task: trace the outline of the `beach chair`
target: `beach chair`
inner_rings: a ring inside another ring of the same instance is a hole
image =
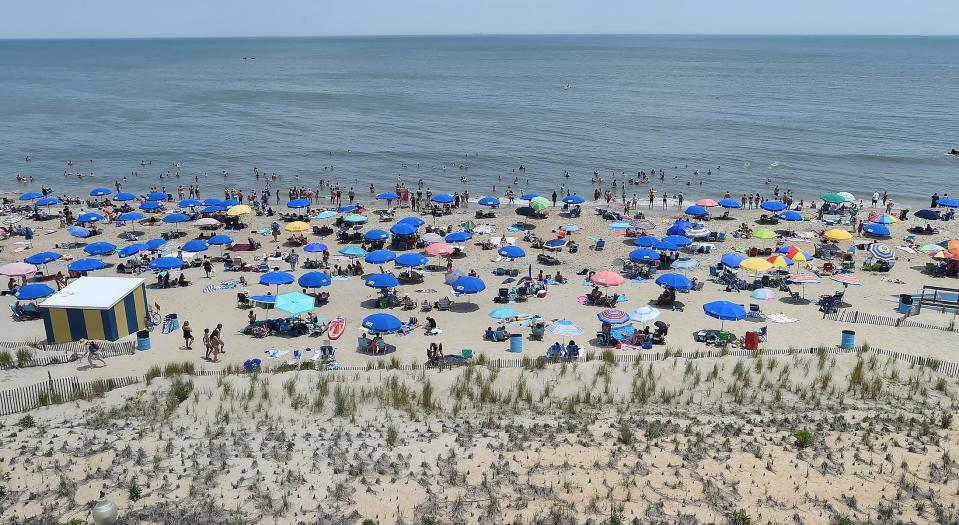
[[[760,342],[762,342],[766,341],[768,333],[768,326],[761,326],[758,332],[758,338]]]
[[[453,303],[448,297],[444,297],[435,302],[435,306],[437,310],[444,310],[449,311],[451,308]]]
[[[760,319],[764,319],[764,315],[762,313],[759,305],[752,302],[749,306],[749,310],[747,313],[747,317],[750,318]]]
[[[567,346],[565,356],[567,360],[578,360],[580,357],[580,348],[574,345],[572,346]]]
[[[472,360],[474,356],[474,352],[472,349],[464,348],[461,352],[461,356],[464,362],[468,363]]]
[[[716,240],[718,242],[724,242],[726,239],[727,232],[718,232],[718,234]]]
[[[531,339],[540,341],[543,340],[545,333],[545,326],[539,325],[534,325],[531,329]]]
[[[422,302],[420,307],[422,312],[428,312],[432,311],[433,307],[432,303],[428,300],[424,299]]]
[[[372,344],[372,339],[361,336],[357,337],[358,351],[362,353],[370,351],[371,342]]]
[[[593,247],[594,251],[603,251],[605,247],[606,241],[603,239],[597,239],[594,244]]]

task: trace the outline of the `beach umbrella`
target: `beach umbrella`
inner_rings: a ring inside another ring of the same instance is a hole
[[[671,269],[678,269],[682,270],[691,269],[695,268],[699,266],[699,262],[697,260],[690,258],[679,258],[670,264]]]
[[[67,233],[74,237],[79,238],[83,238],[88,237],[91,233],[89,229],[78,226],[71,226],[67,228]]]
[[[106,267],[106,264],[102,261],[98,259],[88,258],[83,258],[72,262],[68,266],[68,270],[76,272],[85,272],[98,270]]]
[[[59,204],[63,201],[56,197],[45,197],[47,198],[42,198],[36,201],[36,206],[51,206]]]
[[[284,229],[288,232],[296,233],[300,233],[305,232],[310,230],[310,226],[306,222],[300,221],[295,221],[287,224]]]
[[[594,284],[606,287],[613,286],[618,286],[624,283],[625,279],[618,273],[609,271],[602,271],[594,274],[590,277],[590,281]]]
[[[759,288],[750,293],[750,297],[759,300],[773,300],[777,299],[777,295],[774,290],[767,288]]]
[[[672,223],[666,231],[667,235],[671,235],[684,236],[686,229],[693,227],[693,224],[689,221],[684,219],[680,219]]]
[[[116,218],[121,222],[136,221],[144,219],[145,215],[139,212],[129,212],[121,214]]]
[[[848,192],[837,192],[837,196],[838,195],[843,198],[845,202],[853,203],[856,200],[853,194],[852,194]]]
[[[83,250],[88,254],[93,255],[98,255],[100,256],[109,254],[115,252],[117,247],[114,244],[106,242],[96,242],[85,246]]]
[[[762,273],[767,271],[772,268],[772,264],[764,258],[747,258],[742,261],[739,266],[742,269],[755,273]]]
[[[323,272],[315,271],[308,272],[299,277],[297,281],[298,285],[303,288],[317,288],[330,286],[332,282],[332,277]]]
[[[615,309],[608,309],[602,311],[597,314],[597,318],[602,322],[606,324],[615,325],[624,324],[630,322],[630,317],[626,312]]]
[[[274,308],[285,312],[293,316],[298,316],[313,310],[316,306],[316,302],[315,298],[299,291],[285,293],[277,296],[274,304]]]
[[[319,212],[316,217],[318,219],[328,219],[336,216],[338,214],[334,211],[330,210],[325,210],[320,212]]]
[[[25,257],[25,262],[32,265],[44,265],[62,258],[62,254],[54,252],[39,252],[26,258]]]
[[[453,290],[458,293],[470,295],[473,294],[478,293],[486,289],[485,283],[479,277],[464,276],[453,281],[451,285]]]
[[[200,202],[204,206],[222,206],[222,200],[214,198],[207,198]]]
[[[501,248],[497,251],[498,255],[508,258],[513,259],[525,257],[526,253],[521,247],[509,245]]]
[[[291,200],[287,203],[287,207],[292,209],[296,209],[309,207],[311,203],[308,199],[295,199]]]
[[[380,193],[376,195],[376,199],[381,200],[385,200],[390,201],[401,198],[399,197],[401,196],[394,192],[383,192],[385,193]]]
[[[182,209],[202,206],[202,202],[196,199],[185,199],[178,202],[178,207]]]
[[[830,276],[830,279],[840,283],[847,287],[851,285],[856,286],[860,286],[863,284],[862,280],[855,276],[851,274],[843,273],[838,273]]]
[[[454,248],[448,244],[440,242],[432,244],[426,247],[425,252],[427,255],[434,256],[440,256],[449,255],[455,252]]]
[[[501,307],[495,309],[490,312],[489,316],[494,319],[509,319],[516,318],[522,316],[522,314],[509,307]]]
[[[823,201],[834,204],[841,204],[847,201],[843,196],[836,193],[823,193],[820,197]]]
[[[410,216],[397,221],[397,224],[411,224],[414,228],[418,228],[425,224],[425,221],[418,217],[414,216]]]
[[[568,195],[562,199],[562,202],[573,205],[580,204],[584,203],[586,199],[576,194]]]
[[[29,192],[22,194],[19,198],[19,200],[24,201],[39,199],[43,197],[43,194],[38,192]]]
[[[521,195],[520,199],[526,201],[531,201],[537,197],[539,197],[539,194],[535,193],[526,193]]]
[[[350,257],[363,257],[367,254],[366,250],[365,250],[358,246],[352,245],[340,249],[339,252],[342,255]]]
[[[25,276],[34,274],[38,270],[35,265],[22,262],[12,262],[0,266],[0,275],[13,276]]]
[[[400,222],[395,224],[390,228],[390,232],[395,235],[403,236],[407,236],[416,233],[416,228],[413,224]]]
[[[396,254],[390,250],[380,249],[366,254],[364,260],[370,264],[383,264],[395,260]]]
[[[655,281],[656,284],[661,286],[673,288],[679,290],[687,290],[692,288],[692,284],[690,280],[682,274],[672,273],[667,273],[659,276]]]
[[[362,322],[362,326],[372,333],[388,333],[398,331],[403,325],[402,321],[393,315],[385,313],[378,313],[367,316]]]
[[[225,206],[219,205],[210,205],[205,207],[200,210],[201,213],[209,215],[221,213],[227,210]]]
[[[314,253],[323,252],[328,250],[328,246],[323,243],[319,242],[314,242],[306,245],[303,249],[305,252]]]
[[[127,192],[118,192],[112,199],[116,201],[123,202],[135,200],[138,198],[135,194]]]
[[[252,208],[248,205],[241,204],[239,205],[231,206],[227,211],[227,216],[232,217],[237,217],[252,213]]]
[[[941,216],[939,212],[935,210],[924,209],[918,211],[914,213],[914,216],[922,219],[929,220],[940,220]]]
[[[888,227],[882,224],[868,224],[863,227],[863,234],[876,237],[890,237],[890,231]]]
[[[209,246],[207,242],[203,240],[195,239],[187,242],[183,244],[182,249],[185,252],[200,252],[208,250]]]
[[[638,308],[629,313],[629,320],[636,322],[647,322],[655,319],[661,314],[660,310],[648,305]]]
[[[650,248],[655,246],[659,241],[656,237],[652,236],[637,236],[633,241],[633,245],[640,247]]]
[[[938,206],[942,207],[955,208],[959,207],[959,200],[947,198],[937,200]]]
[[[774,268],[791,266],[795,263],[793,260],[785,256],[781,255],[773,255],[766,259]]]
[[[344,217],[343,221],[354,224],[366,222],[368,219],[368,217],[363,215],[357,214],[351,214]]]
[[[868,253],[872,256],[880,260],[890,261],[895,259],[895,255],[891,248],[885,244],[873,243],[868,246]]]
[[[166,192],[150,192],[146,194],[146,199],[149,201],[162,201],[167,200],[168,196]]]
[[[632,220],[631,223],[634,229],[646,231],[655,229],[656,224],[651,221],[647,219]]]
[[[624,221],[617,221],[609,224],[608,227],[613,230],[626,230],[632,227],[631,223]]]
[[[686,208],[685,211],[686,214],[695,217],[702,217],[706,216],[710,213],[704,206],[698,205],[693,205]]]
[[[400,285],[397,278],[391,274],[381,273],[369,275],[364,281],[364,284],[368,287],[378,289],[383,289],[394,288]]]
[[[891,224],[898,223],[899,219],[888,214],[873,214],[868,217],[869,222],[880,224]]]
[[[149,251],[149,247],[144,243],[136,243],[125,246],[118,251],[118,255],[122,258],[127,258],[137,254],[143,251]]]
[[[712,199],[708,198],[704,198],[696,201],[696,205],[703,207],[714,207],[718,206],[718,202]]]
[[[784,246],[778,249],[777,252],[789,258],[794,262],[805,262],[814,258],[813,254],[811,254],[803,250],[798,246],[793,245],[791,246]]]
[[[928,255],[933,258],[940,259],[959,259],[959,255],[954,254],[944,249],[940,249],[933,251],[929,252]]]
[[[438,243],[443,241],[443,237],[436,233],[431,233],[433,232],[422,235],[419,240],[428,245]]]
[[[455,200],[454,196],[447,194],[437,194],[432,197],[431,200],[436,203],[445,204],[453,203]]]
[[[194,221],[193,225],[197,227],[215,227],[219,225],[220,221],[211,217],[204,217]]]
[[[852,234],[845,230],[836,228],[825,232],[824,237],[829,240],[834,241],[839,241],[848,240],[852,238]]]
[[[758,228],[752,232],[752,237],[763,240],[770,240],[776,238],[777,234],[772,230],[768,228]]]
[[[580,230],[581,228],[578,224],[567,223],[560,226],[560,229],[567,232],[575,232]]]
[[[235,242],[232,238],[227,235],[223,234],[219,234],[212,237],[206,242],[210,245],[215,245],[226,246],[231,245]]]
[[[106,196],[112,194],[112,190],[104,187],[99,187],[91,190],[89,195],[95,197],[99,197]]]
[[[672,242],[671,242],[664,239],[657,242],[653,247],[658,250],[670,251],[674,251],[679,250],[680,246]]]
[[[550,203],[545,197],[538,196],[529,201],[529,207],[537,212],[541,212],[549,207]]]
[[[180,269],[184,266],[184,261],[176,257],[160,257],[149,262],[149,268],[155,270],[165,270]]]
[[[793,222],[799,222],[804,220],[803,216],[798,212],[790,210],[786,210],[777,215],[782,220]]]
[[[685,236],[681,235],[674,235],[670,234],[663,238],[662,241],[673,244],[680,247],[688,246],[692,243],[691,239]]]
[[[746,257],[737,253],[727,253],[722,256],[720,260],[724,266],[734,268],[738,268],[741,262],[746,259]]]
[[[389,238],[389,233],[383,230],[378,229],[374,229],[368,231],[363,234],[363,239],[369,241],[381,241],[385,240]]]
[[[735,209],[742,208],[742,203],[738,200],[730,198],[725,198],[719,201],[718,200],[718,205],[724,208],[728,208]]]
[[[696,225],[691,228],[686,230],[685,235],[689,238],[699,238],[708,236],[711,232],[702,225]]]
[[[458,243],[467,241],[472,239],[472,234],[468,232],[464,231],[457,231],[449,234],[445,236],[444,240],[449,243]]]
[[[158,238],[149,240],[145,243],[151,251],[157,251],[161,247],[167,243],[166,239]]]
[[[767,211],[774,212],[779,212],[783,211],[786,207],[784,203],[777,201],[766,201],[760,204],[760,208]]]
[[[814,284],[822,282],[819,277],[815,275],[811,274],[799,274],[788,277],[789,282],[801,285],[802,289],[802,294],[804,298],[804,288],[806,284]]]
[[[88,213],[83,213],[78,216],[76,221],[80,224],[93,223],[103,220],[104,216],[100,214],[92,212],[86,212]]]
[[[153,211],[163,209],[163,204],[159,202],[155,201],[147,201],[142,203],[138,208],[142,210]]]
[[[29,301],[47,297],[55,293],[54,289],[47,285],[42,283],[32,283],[25,285],[18,290],[15,295],[17,300],[25,300]]]
[[[343,206],[339,206],[336,210],[338,213],[351,213],[356,211],[359,210],[359,206],[351,204],[348,205]]]
[[[395,262],[398,266],[411,268],[424,266],[428,263],[428,259],[424,256],[418,253],[406,253],[398,256],[395,260]]]
[[[226,199],[222,201],[221,201],[220,205],[226,208],[227,208],[241,204],[239,203],[241,202],[237,199],[230,198],[232,199]]]
[[[497,207],[500,205],[500,201],[497,197],[487,196],[479,199],[478,204],[489,207]]]
[[[922,246],[917,250],[923,253],[930,253],[935,251],[939,251],[943,249],[941,245],[935,244],[926,244]]]
[[[188,221],[190,218],[190,216],[186,214],[177,212],[179,213],[172,213],[165,216],[162,220],[164,223],[173,224]]]
[[[558,239],[552,239],[543,243],[544,248],[554,249],[558,250],[567,245],[567,239],[562,239],[556,238]]]
[[[744,306],[727,301],[714,301],[703,305],[704,312],[709,316],[721,320],[721,331],[724,327],[724,322],[727,320],[736,321],[744,319],[748,316]]]
[[[290,284],[296,280],[293,275],[289,273],[280,271],[272,271],[263,274],[260,276],[259,283],[263,285],[274,285],[276,286]]]
[[[584,332],[575,322],[565,319],[559,319],[546,326],[544,331],[560,337],[570,337],[582,335]]]

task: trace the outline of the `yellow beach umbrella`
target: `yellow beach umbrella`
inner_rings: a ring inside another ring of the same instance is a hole
[[[845,230],[839,228],[830,230],[825,233],[825,238],[834,241],[840,241],[849,240],[852,238],[852,234]]]
[[[245,215],[251,213],[252,209],[249,205],[245,205],[241,204],[230,207],[227,212],[227,216],[234,217]]]
[[[773,267],[772,263],[762,258],[747,258],[742,261],[739,266],[740,268],[751,272],[758,273],[766,272]]]
[[[310,226],[306,222],[300,221],[295,221],[286,225],[285,231],[294,233],[298,233],[305,232],[310,230]]]

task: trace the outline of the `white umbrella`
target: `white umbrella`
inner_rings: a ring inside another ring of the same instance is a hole
[[[660,315],[660,310],[648,305],[636,309],[629,313],[629,317],[631,321],[642,322],[652,321]]]
[[[846,192],[839,192],[836,194],[843,198],[846,202],[851,202],[849,203],[855,202],[855,198],[852,193]]]
[[[427,245],[436,243],[443,242],[444,238],[435,233],[426,233],[420,237],[420,240],[427,244]]]

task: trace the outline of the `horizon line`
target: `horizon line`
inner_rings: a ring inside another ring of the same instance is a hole
[[[72,36],[0,37],[0,41],[11,42],[19,41],[132,40],[245,39],[303,39],[314,38],[318,39],[355,38],[427,38],[444,37],[459,38],[482,37],[666,37],[801,37],[809,38],[828,37],[880,38],[884,37],[907,38],[926,38],[959,37],[959,33],[845,33],[587,33],[496,33],[477,32],[473,33],[434,33],[358,34],[294,35],[217,35],[213,36],[193,35],[111,36]]]

